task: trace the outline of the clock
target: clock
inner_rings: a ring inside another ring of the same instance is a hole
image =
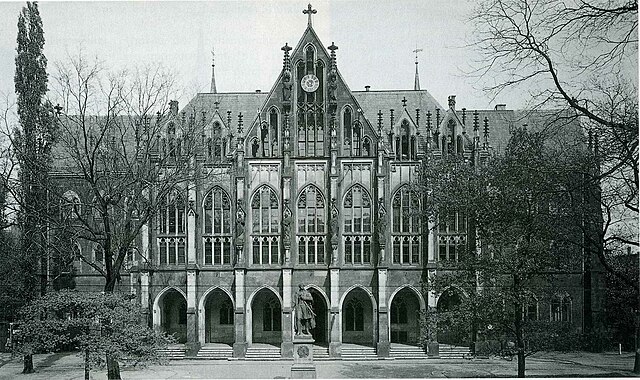
[[[302,88],[304,91],[309,93],[314,92],[318,89],[319,85],[319,79],[313,74],[307,74],[302,78],[301,83]]]

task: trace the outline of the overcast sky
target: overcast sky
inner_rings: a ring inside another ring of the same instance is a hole
[[[219,92],[270,90],[282,66],[282,52],[279,48],[287,42],[294,47],[306,28],[307,16],[302,14],[306,1],[214,1],[210,2],[44,2],[39,4],[45,32],[45,54],[50,62],[49,71],[53,70],[53,63],[82,48],[87,55],[100,57],[109,67],[120,68],[135,62],[160,62],[177,73],[180,81],[190,94],[209,89],[211,48],[216,47],[216,81]],[[414,81],[414,50],[416,46],[424,50],[420,55],[420,81],[422,89],[427,89],[440,104],[446,105],[447,95],[456,94],[459,108],[492,108],[495,103],[507,103],[510,109],[525,103],[517,97],[492,101],[480,91],[481,83],[466,74],[475,58],[473,50],[464,46],[471,40],[471,28],[466,20],[473,8],[473,0],[397,0],[392,1],[314,1],[312,5],[318,12],[313,18],[313,26],[325,46],[334,42],[338,47],[338,67],[351,90],[362,90],[366,84],[375,89],[412,89]],[[0,3],[0,93],[12,93],[18,15],[24,2]],[[189,99],[182,98],[181,105]]]

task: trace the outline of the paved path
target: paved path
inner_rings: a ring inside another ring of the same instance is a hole
[[[390,378],[461,377],[516,377],[516,361],[508,361],[501,359],[448,360],[436,359],[423,359],[419,360],[332,361],[316,362],[317,374],[318,378]],[[176,379],[251,378],[289,378],[292,361],[227,361],[183,360],[171,362],[167,365],[154,365],[141,369],[122,369],[122,379]],[[621,356],[616,354],[568,353],[543,353],[527,359],[527,376],[540,377],[613,377],[634,376],[629,370],[633,367],[633,353],[628,353]],[[21,375],[22,363],[20,359],[8,360],[8,357],[0,356],[0,363],[6,363],[0,367],[0,379],[36,380],[45,379],[84,379],[84,373],[81,358],[74,353],[39,355],[34,356],[35,374]],[[91,371],[91,379],[106,379],[105,371]]]

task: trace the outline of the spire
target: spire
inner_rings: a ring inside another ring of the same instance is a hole
[[[415,53],[415,73],[414,90],[418,91],[419,90],[420,90],[419,78],[418,65],[418,53],[423,51],[423,49],[416,48],[416,49],[412,51]]]
[[[210,92],[213,93],[217,93],[216,85],[215,80],[215,54],[213,49],[213,47],[211,51],[212,59],[212,66],[211,79],[211,83]]]
[[[307,14],[308,16],[308,27],[311,27],[312,25],[312,15],[317,13],[317,10],[313,9],[312,10],[312,6],[309,2],[307,9],[303,10],[303,14]]]

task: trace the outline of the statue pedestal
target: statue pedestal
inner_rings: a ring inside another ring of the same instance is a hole
[[[291,378],[304,379],[316,379],[316,369],[313,360],[313,343],[315,341],[311,335],[295,335],[293,340],[294,356],[294,363],[291,368]]]

